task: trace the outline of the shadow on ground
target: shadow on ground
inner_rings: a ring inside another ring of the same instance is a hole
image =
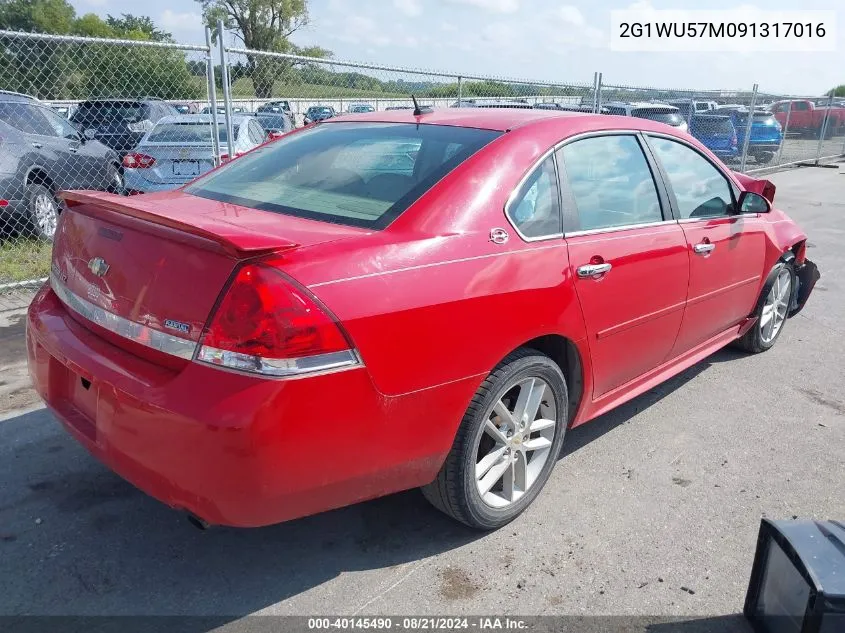
[[[381,569],[423,559],[464,545],[484,536],[455,523],[429,506],[417,490],[266,528],[250,530],[216,528],[203,533],[189,526],[182,516],[141,493],[95,461],[65,433],[46,411],[36,411],[0,422],[0,561],[0,615],[36,614],[122,615],[133,614],[223,616],[180,620],[180,631],[206,631],[310,590],[345,572]],[[621,408],[571,432],[566,442],[564,455],[583,449],[590,441],[616,428],[714,364],[738,357],[730,351],[723,351]],[[648,632],[737,630],[675,623],[648,628]]]

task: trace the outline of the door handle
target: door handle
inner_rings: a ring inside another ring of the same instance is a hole
[[[694,244],[693,248],[694,252],[698,254],[707,254],[711,252],[715,249],[716,245],[708,242]]]
[[[71,147],[67,149],[69,149],[69,153],[70,152],[75,154],[78,153],[78,149],[73,147]]]
[[[37,149],[41,149],[43,146],[43,144],[36,142],[32,142],[31,144],[33,147]]]
[[[590,264],[579,266],[576,271],[579,278],[589,278],[604,274],[610,271],[613,266],[609,263],[606,262],[601,264]]]

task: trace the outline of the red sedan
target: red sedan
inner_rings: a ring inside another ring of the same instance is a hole
[[[35,387],[71,434],[109,467],[154,497],[214,525],[255,526],[271,524],[419,486],[438,509],[475,528],[492,529],[511,521],[531,503],[548,479],[569,427],[577,426],[650,389],[731,342],[752,353],[769,349],[809,296],[819,271],[805,256],[806,235],[785,214],[772,208],[773,185],[731,172],[698,141],[663,124],[641,119],[517,109],[487,110],[451,109],[420,114],[401,111],[331,118],[263,146],[176,191],[126,198],[104,193],[68,192],[55,243],[50,281],[35,297],[28,314],[28,361]]]

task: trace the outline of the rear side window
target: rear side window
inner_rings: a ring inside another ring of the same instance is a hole
[[[559,150],[567,179],[578,214],[578,230],[592,230],[663,221],[663,217],[654,180],[649,166],[637,139],[630,135],[600,136],[569,143]]]
[[[558,185],[553,156],[548,156],[524,181],[507,207],[507,213],[512,223],[525,238],[537,238],[558,235],[562,232]]]
[[[186,189],[188,193],[201,197],[294,216],[377,229],[384,228],[443,177],[470,156],[499,136],[502,132],[449,126],[351,122],[347,123],[324,123],[263,146],[197,181]],[[450,143],[457,143],[460,148],[447,158],[446,151]]]
[[[75,122],[110,121],[140,122],[149,116],[148,110],[142,103],[117,101],[95,102],[82,103],[71,119]]]

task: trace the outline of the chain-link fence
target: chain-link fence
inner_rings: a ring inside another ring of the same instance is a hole
[[[129,196],[176,188],[223,162],[299,125],[347,113],[413,108],[413,100],[435,107],[528,108],[605,113],[654,119],[688,131],[733,169],[752,172],[781,165],[820,161],[845,154],[845,101],[827,97],[789,97],[752,90],[673,90],[606,84],[597,72],[592,84],[585,84],[441,72],[314,58],[227,47],[207,29],[205,46],[146,41],[89,38],[0,31],[0,310],[16,302],[45,277],[49,269],[51,241],[62,206],[56,194],[62,189],[95,189]]]

